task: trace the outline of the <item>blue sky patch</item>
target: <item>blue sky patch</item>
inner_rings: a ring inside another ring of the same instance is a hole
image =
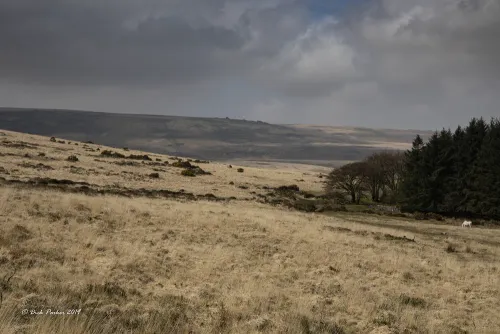
[[[329,16],[342,17],[347,11],[351,10],[360,5],[369,1],[370,0],[309,0],[309,8],[312,14],[315,19],[320,19]]]

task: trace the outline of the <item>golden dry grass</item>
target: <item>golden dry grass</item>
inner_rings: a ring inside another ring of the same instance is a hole
[[[301,165],[301,169],[275,169],[233,165],[231,169],[225,163],[196,164],[214,175],[197,177],[192,179],[180,176],[181,169],[167,166],[150,166],[135,160],[138,166],[119,166],[115,164],[119,159],[101,157],[100,153],[107,149],[127,155],[132,154],[142,155],[147,154],[154,160],[158,158],[164,161],[174,162],[173,157],[131,150],[126,152],[121,148],[112,148],[96,145],[81,143],[77,146],[65,140],[65,144],[50,142],[47,137],[12,132],[0,130],[5,136],[0,137],[0,158],[0,166],[10,172],[10,177],[24,180],[35,177],[61,178],[101,185],[109,185],[118,184],[125,187],[135,188],[183,190],[197,194],[211,193],[217,196],[244,198],[251,196],[250,192],[262,193],[259,188],[263,186],[273,187],[291,183],[297,184],[301,189],[308,191],[322,191],[322,181],[318,176],[321,172],[325,173],[329,170],[323,167]],[[19,148],[2,145],[2,139],[15,143],[28,143],[40,145],[34,148]],[[33,165],[41,163],[54,169],[44,170],[26,167],[27,162]],[[80,161],[74,163],[65,160],[71,155],[76,155]],[[160,173],[160,179],[150,179],[148,175],[154,172]],[[247,191],[237,187],[242,185],[249,186]],[[244,167],[244,173],[236,172],[239,167]],[[44,153],[45,157],[39,157],[38,153]],[[31,158],[23,157],[27,153]],[[98,149],[102,151],[88,151]],[[229,184],[234,181],[234,185]]]
[[[500,230],[481,228],[463,229],[455,225],[423,223],[401,219],[339,213],[332,216],[300,213],[248,201],[214,203],[106,196],[95,197],[4,185],[0,187],[0,333],[259,333],[500,333]],[[45,138],[2,131],[10,142],[38,143],[36,150],[0,146],[0,165],[4,170],[3,177],[24,179],[35,176],[48,176],[105,184],[109,182],[126,183],[128,187],[181,188],[202,194],[216,186],[219,196],[234,195],[245,199],[253,188],[260,191],[259,186],[290,184],[300,175],[312,192],[320,189],[316,175],[245,167],[244,174],[217,164],[200,165],[215,174],[190,178],[180,176],[180,169],[166,167],[159,180],[136,179],[118,173],[122,168],[138,175],[148,174],[150,166],[124,167],[97,161],[82,146],[54,143]],[[65,157],[77,153],[80,160],[72,165],[97,170],[96,176],[69,173]],[[37,153],[42,151],[57,160],[39,160],[56,169],[43,171],[17,166],[23,162],[38,163]],[[47,309],[63,311],[81,309],[78,315],[46,315]],[[228,180],[248,183],[251,187],[245,190],[228,186]],[[22,314],[24,309],[42,311],[42,315]],[[404,236],[416,242],[396,238]],[[113,171],[120,175],[105,175]]]

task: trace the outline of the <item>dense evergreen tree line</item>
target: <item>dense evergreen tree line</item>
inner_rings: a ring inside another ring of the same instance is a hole
[[[435,132],[425,144],[419,135],[414,139],[412,149],[405,153],[404,166],[400,188],[399,200],[404,211],[434,212],[446,215],[500,219],[500,120],[492,119],[489,123],[481,119],[473,118],[466,128],[459,127],[453,132],[444,129],[439,132]]]

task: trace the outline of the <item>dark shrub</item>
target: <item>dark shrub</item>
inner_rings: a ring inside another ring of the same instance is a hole
[[[448,243],[445,249],[445,251],[449,253],[453,253],[457,252],[457,248],[455,244],[449,243]]]
[[[127,158],[130,159],[137,160],[152,161],[152,159],[147,155],[131,155]]]
[[[332,200],[335,204],[343,205],[347,204],[348,200],[346,198],[345,194],[339,191],[333,191],[323,196],[321,196],[321,198],[328,199]]]
[[[213,174],[204,170],[199,167],[196,167],[192,169],[195,173],[197,175],[211,175]]]
[[[45,153],[41,152],[37,155],[40,157],[44,157],[47,155]]]
[[[121,161],[114,162],[114,164],[121,166],[139,166],[139,163],[138,163],[134,161],[125,161],[121,160]]]
[[[101,156],[115,158],[125,158],[125,155],[121,154],[122,153],[114,152],[109,150],[105,150],[100,153]]]
[[[276,189],[277,192],[284,192],[291,191],[296,192],[300,191],[299,187],[296,185],[291,185],[287,186],[281,186]]]
[[[193,166],[189,161],[185,161],[179,160],[175,162],[174,161],[171,165],[174,167],[183,168],[193,168]]]
[[[429,219],[426,213],[419,212],[415,212],[417,213],[413,213],[415,214],[413,215],[415,220],[427,220]]]
[[[347,212],[348,211],[345,205],[340,205],[332,207],[334,208],[333,211],[343,212]]]
[[[431,213],[427,213],[427,217],[430,219],[436,220],[439,221],[444,221],[444,217],[436,213],[430,212]]]
[[[289,186],[281,186],[275,189],[274,193],[279,196],[290,198],[296,198],[296,194],[300,191],[297,185],[291,185]]]
[[[72,155],[68,157],[67,160],[68,161],[73,162],[77,162],[80,160],[74,155]]]
[[[239,168],[238,167],[237,172],[242,173],[244,172],[244,169],[243,168]]]
[[[52,142],[56,142],[56,138],[55,137],[51,137],[50,140]]]
[[[304,200],[300,200],[292,203],[292,207],[299,211],[309,212],[313,212],[317,211],[317,208],[314,202],[312,201]]]
[[[195,171],[190,169],[184,169],[181,173],[181,175],[191,177],[195,177],[196,175]]]
[[[159,173],[152,173],[148,175],[150,176],[148,177],[153,178],[159,178],[160,177]]]
[[[396,213],[390,213],[389,215],[394,217],[405,218],[407,217],[407,215],[403,213],[399,213],[395,212]]]
[[[302,192],[302,196],[304,196],[304,198],[314,198],[317,197],[312,194],[307,192]]]

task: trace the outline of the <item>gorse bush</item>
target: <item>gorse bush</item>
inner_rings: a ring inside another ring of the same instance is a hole
[[[195,167],[188,161],[185,161],[179,160],[175,162],[174,161],[171,165],[174,167],[181,168],[191,168]]]
[[[196,175],[195,171],[190,169],[186,169],[181,172],[181,175],[191,177],[195,177]]]
[[[152,161],[152,159],[147,155],[133,155],[133,154],[127,157],[129,159],[137,160]]]
[[[125,158],[125,155],[121,154],[122,153],[115,152],[108,150],[104,150],[99,154],[104,157],[119,158]]]

